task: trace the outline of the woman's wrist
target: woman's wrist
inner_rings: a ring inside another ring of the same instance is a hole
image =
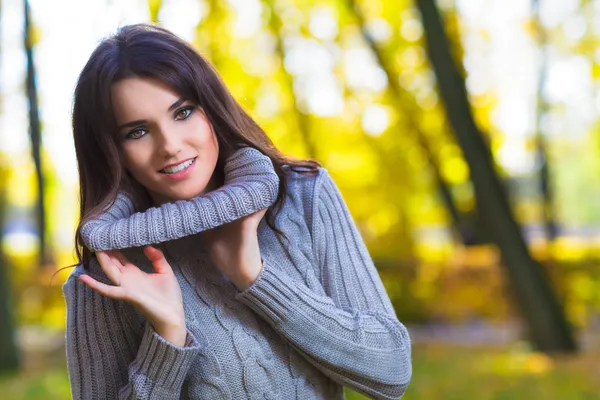
[[[186,342],[187,334],[187,329],[184,323],[184,325],[177,327],[155,328],[156,333],[160,336],[165,340],[176,346],[180,347],[184,347]]]
[[[252,266],[239,269],[239,273],[231,279],[237,288],[241,291],[245,290],[254,284],[261,272],[263,268],[263,261],[261,257],[258,262],[253,263]]]
[[[167,341],[177,346],[184,347],[187,336],[187,331],[184,313],[182,311],[180,316],[170,321],[163,321],[160,323],[152,324],[157,334]],[[178,315],[179,313],[174,314]]]

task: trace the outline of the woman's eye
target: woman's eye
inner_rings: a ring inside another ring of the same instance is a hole
[[[183,108],[177,111],[176,118],[178,120],[184,120],[188,118],[192,113],[193,111],[193,107],[185,107],[187,108]]]
[[[145,135],[147,130],[139,128],[128,133],[126,137],[130,139],[138,139]]]

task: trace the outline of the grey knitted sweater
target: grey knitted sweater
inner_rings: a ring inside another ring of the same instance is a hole
[[[375,399],[396,399],[402,396],[411,378],[411,347],[407,330],[398,320],[364,243],[337,187],[324,168],[320,168],[317,174],[304,174],[285,168],[288,185],[286,200],[274,223],[290,240],[281,239],[262,219],[258,229],[259,244],[264,267],[254,284],[240,292],[212,263],[200,232],[249,214],[272,204],[276,197],[278,180],[269,159],[254,149],[246,148],[235,153],[226,163],[225,186],[191,200],[165,204],[137,214],[130,200],[122,193],[108,210],[83,230],[85,244],[93,250],[120,248],[126,257],[143,270],[152,271],[152,266],[142,253],[142,245],[159,242],[181,286],[188,333],[185,345],[180,348],[164,340],[130,304],[101,296],[76,278],[84,272],[100,281],[110,283],[94,256],[86,268],[79,264],[62,287],[67,306],[66,351],[72,396],[78,399],[344,399],[342,384]]]

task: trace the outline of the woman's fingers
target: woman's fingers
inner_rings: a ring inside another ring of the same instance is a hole
[[[172,269],[164,256],[162,251],[152,246],[145,246],[144,249],[144,253],[148,259],[152,262],[155,272],[161,274],[168,273],[172,273]]]
[[[96,255],[102,269],[109,279],[116,285],[120,285],[121,277],[121,271],[110,256],[104,251],[98,251]]]
[[[111,251],[112,256],[119,262],[122,267],[126,267],[132,265],[123,254],[120,250],[116,249]]]
[[[124,293],[123,289],[117,286],[110,286],[96,280],[88,275],[83,274],[78,278],[82,281],[92,289],[107,297],[115,299],[124,299]]]

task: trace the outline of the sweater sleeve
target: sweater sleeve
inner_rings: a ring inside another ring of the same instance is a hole
[[[103,250],[127,248],[159,243],[198,233],[230,222],[272,205],[277,198],[279,186],[279,178],[269,157],[250,147],[242,147],[226,160],[225,167],[225,181],[223,187],[189,200],[182,200],[150,208],[143,212],[134,213],[134,208],[130,199],[123,193],[119,193],[116,200],[110,208],[97,218],[86,222],[81,229],[82,238],[86,246],[93,252]]]
[[[372,398],[379,399],[398,399],[404,394],[412,375],[410,338],[404,325],[398,321],[391,303],[362,238],[337,187],[326,171],[322,169],[315,185],[315,196],[313,214],[313,247],[325,295],[316,293],[300,281],[293,279],[266,256],[263,269],[252,286],[237,294],[237,298],[258,313],[302,355],[317,368],[334,380]]]
[[[133,309],[125,303],[100,295],[78,279],[78,274],[72,274],[63,286],[63,292],[66,302],[67,313],[66,330],[66,348],[67,362],[72,398],[76,400],[111,399],[170,399],[174,400],[179,399],[184,380],[192,363],[201,347],[188,329],[185,345],[181,347],[176,346],[159,336],[148,321],[142,321],[133,314]]]

